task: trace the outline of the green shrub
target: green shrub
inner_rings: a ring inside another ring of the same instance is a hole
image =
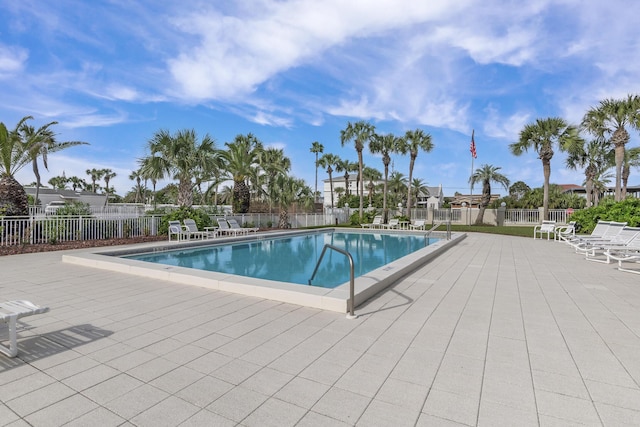
[[[57,209],[55,213],[58,216],[92,216],[89,203],[79,202],[72,202],[64,205]]]
[[[373,219],[378,213],[375,211],[363,211],[363,217],[360,218],[358,210],[350,216],[349,223],[352,226],[359,226],[362,224],[367,224],[372,223]]]
[[[159,234],[167,234],[168,230],[168,221],[176,220],[182,222],[186,219],[194,219],[199,230],[202,230],[206,227],[211,227],[212,222],[207,212],[201,209],[197,209],[185,207],[181,207],[180,209],[174,210],[162,217],[159,227]]]
[[[591,233],[599,220],[606,221],[626,222],[629,226],[640,227],[640,199],[630,197],[620,202],[615,202],[611,200],[605,200],[597,206],[586,209],[576,211],[567,219],[571,221],[576,221],[579,233]]]

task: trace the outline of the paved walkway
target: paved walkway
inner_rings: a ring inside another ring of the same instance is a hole
[[[640,276],[617,271],[614,266],[588,262],[558,242],[475,234],[356,311],[361,317],[349,321],[341,314],[61,263],[61,252],[0,257],[0,300],[25,299],[51,307],[50,313],[25,318],[19,337],[20,356],[12,360],[0,355],[0,425],[96,426],[125,425],[156,426],[426,426],[468,425],[503,426],[640,425]]]

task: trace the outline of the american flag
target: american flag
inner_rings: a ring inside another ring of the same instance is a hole
[[[476,145],[475,146],[474,136],[475,130],[473,130],[472,133],[471,141],[470,146],[470,151],[473,158],[477,158]]]

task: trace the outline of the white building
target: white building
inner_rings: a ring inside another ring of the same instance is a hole
[[[426,187],[427,191],[420,194],[417,200],[418,208],[441,208],[444,202],[444,196],[442,190],[442,185],[435,187]],[[347,189],[348,193],[354,195],[359,193],[357,178],[357,174],[350,174],[348,183],[345,183],[344,174],[332,175],[334,199],[334,206],[336,205],[340,195],[345,193],[340,190],[336,191],[338,188]],[[323,181],[323,203],[325,207],[331,207],[331,190],[330,181],[328,178]],[[363,185],[364,189],[363,194],[366,199],[370,193],[368,188],[369,181],[365,181]],[[379,180],[373,182],[374,186],[382,185],[385,181]],[[416,208],[414,199],[411,206]]]

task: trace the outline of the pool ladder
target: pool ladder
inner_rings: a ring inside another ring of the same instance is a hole
[[[342,249],[335,246],[329,244],[325,244],[316,265],[312,275],[308,282],[311,287],[312,281],[314,278],[327,249],[331,249],[344,255],[348,258],[350,265],[350,296],[348,302],[348,308],[347,319],[354,319],[358,317],[354,312],[354,264],[353,259],[350,253]]]

